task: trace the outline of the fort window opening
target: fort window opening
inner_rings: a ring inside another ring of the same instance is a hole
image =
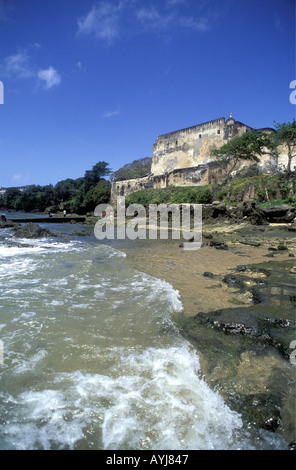
[[[201,136],[203,135],[199,134],[199,138],[203,137]]]
[[[217,134],[220,134],[220,129],[218,129],[217,132]]]

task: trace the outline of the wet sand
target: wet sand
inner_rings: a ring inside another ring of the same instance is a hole
[[[200,312],[210,315],[219,310],[231,310],[236,321],[235,311],[239,316],[242,309],[252,307],[252,300],[241,290],[228,285],[223,279],[226,274],[237,274],[237,267],[244,265],[261,265],[268,270],[275,269],[275,274],[284,280],[292,267],[296,267],[295,232],[288,230],[289,225],[260,226],[229,224],[222,222],[218,224],[203,224],[203,243],[201,249],[186,251],[181,245],[183,240],[118,240],[111,243],[127,254],[127,262],[137,270],[166,281],[179,291],[184,309],[183,317],[176,319],[183,333],[192,343],[196,349],[200,359],[201,373],[209,385],[220,393],[230,407],[240,413],[248,426],[282,434],[288,445],[293,446],[296,441],[295,418],[295,370],[286,358],[274,347],[243,335],[225,334],[199,324],[196,326],[194,317]],[[272,295],[271,305],[273,309],[272,313],[281,316],[281,301]],[[260,276],[265,277],[263,272],[249,270],[253,273],[247,280],[256,284]],[[213,241],[220,243],[220,249],[215,248]],[[227,245],[227,249],[221,249],[223,243]],[[248,324],[248,314],[244,321]],[[290,334],[286,329],[283,334]]]
[[[281,233],[268,234],[259,230],[249,235],[244,234],[250,229],[240,228],[239,233],[235,233],[237,226],[211,225],[203,227],[203,243],[209,243],[196,250],[184,250],[179,240],[143,240],[118,242],[119,248],[127,254],[128,263],[138,270],[166,281],[179,291],[184,308],[185,317],[193,316],[201,311],[205,313],[222,308],[235,307],[235,303],[248,304],[249,300],[237,294],[237,289],[230,288],[224,283],[203,274],[210,273],[216,276],[223,276],[232,272],[238,265],[253,264],[267,262],[271,259],[290,260],[289,253],[296,254],[293,242],[293,236],[289,236],[286,242],[289,247],[289,251],[283,251],[273,258],[267,257],[272,253],[267,249],[281,242],[282,238],[278,237]],[[227,243],[228,249],[217,249],[209,244],[213,238]],[[253,243],[257,240],[260,246],[250,246],[243,243]]]

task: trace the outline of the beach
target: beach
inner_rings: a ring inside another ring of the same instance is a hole
[[[292,224],[258,226],[220,222],[204,224],[202,246],[196,250],[184,250],[182,240],[96,240],[91,219],[88,225],[52,224],[49,231],[44,227],[3,228],[1,232],[1,338],[3,349],[1,369],[1,425],[0,448],[5,449],[267,449],[287,449],[295,447],[295,367],[289,359],[289,343],[295,336],[294,311],[295,273],[294,228]]]
[[[201,248],[196,250],[184,250],[180,240],[153,240],[117,241],[113,244],[121,248],[128,256],[128,261],[133,267],[158,278],[164,279],[180,292],[184,308],[184,315],[188,317],[196,315],[200,311],[207,312],[228,307],[233,307],[233,291],[216,280],[218,276],[222,277],[229,273],[239,265],[265,263],[271,260],[291,261],[291,255],[296,255],[296,250],[294,240],[295,236],[293,232],[283,231],[291,224],[285,224],[268,227],[257,227],[246,224],[239,226],[235,224],[203,224],[203,244]],[[288,249],[280,251],[271,258],[272,251],[268,249],[278,246],[284,239]],[[218,249],[210,245],[214,240],[218,242]],[[228,250],[221,247],[223,243],[227,245]]]
[[[290,360],[290,343],[295,337],[295,234],[292,224],[271,224],[263,226],[228,224],[223,223],[203,224],[203,243],[200,249],[190,251],[184,250],[180,240],[156,240],[116,241],[115,245],[127,254],[127,262],[135,269],[170,283],[180,294],[183,310],[175,319],[185,337],[190,340],[196,349],[201,362],[201,371],[211,388],[218,390],[229,405],[241,413],[248,423],[278,433],[282,433],[291,445],[296,442],[295,429],[295,367]]]

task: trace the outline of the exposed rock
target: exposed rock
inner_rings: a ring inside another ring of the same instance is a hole
[[[287,230],[291,232],[296,232],[296,224],[295,219],[291,224],[291,225],[287,227]]]
[[[72,233],[71,231],[70,236],[89,236],[90,234],[89,232],[85,231],[75,231],[73,232]]]
[[[223,220],[227,220],[233,223],[240,223],[244,222],[249,223],[253,225],[264,225],[268,224],[264,211],[253,201],[245,201],[242,205],[238,206],[228,206],[223,203],[219,203],[207,204],[203,205],[203,219],[207,222],[215,222]]]
[[[203,276],[211,278],[215,277],[213,276],[215,275],[211,272],[204,272]]]
[[[264,209],[264,213],[267,221],[270,223],[292,223],[296,215],[296,208],[288,205],[278,205],[280,206],[275,206],[267,208]]]
[[[6,219],[7,220],[1,219],[0,220],[0,229],[3,228],[15,228],[19,226],[20,226],[20,224],[10,221]]]
[[[228,250],[228,246],[225,242],[221,242],[216,240],[212,240],[209,245],[209,246],[214,247],[217,249],[219,249]]]
[[[260,393],[262,394],[239,395],[235,401],[234,405],[237,411],[244,414],[250,424],[255,424],[259,427],[267,430],[271,432],[276,432],[281,422],[281,416],[280,412],[282,401],[281,397]]]
[[[8,242],[5,246],[9,248],[34,248],[34,245],[33,245],[26,243],[10,242],[9,244]]]
[[[21,238],[32,238],[55,237],[58,235],[57,234],[47,229],[41,227],[37,224],[30,222],[23,226],[20,225],[15,228],[14,227],[15,235],[16,237]]]
[[[243,241],[238,242],[241,244],[242,244],[256,247],[261,245],[261,243],[259,242],[253,242],[247,241],[249,242]]]
[[[242,206],[242,208],[243,216],[247,218],[246,220],[250,223],[254,225],[262,225],[267,224],[267,223],[264,211],[254,202],[252,201],[245,201]]]
[[[207,313],[199,312],[194,318],[194,323],[222,331],[227,334],[241,335],[249,337],[275,348],[288,360],[290,353],[290,342],[294,339],[296,323],[294,315],[295,291],[295,286],[292,274],[296,274],[296,267],[289,261],[285,261],[281,265],[269,261],[267,270],[264,266],[238,266],[235,273],[224,275],[222,280],[228,287],[237,289],[238,294],[250,293],[251,306],[242,306],[238,308],[227,308]],[[276,306],[279,301],[281,305],[280,311]]]

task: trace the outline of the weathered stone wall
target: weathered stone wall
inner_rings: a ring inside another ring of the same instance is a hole
[[[151,172],[155,175],[165,174],[176,169],[195,167],[201,164],[206,164],[215,159],[210,155],[211,149],[220,147],[232,137],[242,134],[251,128],[237,121],[230,117],[226,122],[224,117],[195,126],[159,136],[156,141],[153,147],[153,152]]]
[[[149,188],[149,187],[153,187],[153,177],[147,176],[146,177],[138,178],[123,180],[112,180],[111,195],[111,201],[114,202],[117,196],[126,196],[136,191]]]
[[[172,172],[160,175],[150,175],[146,177],[126,180],[112,180],[112,202],[115,203],[117,196],[127,196],[132,193],[139,190],[151,188],[165,188],[171,186],[201,186],[203,185],[221,183],[225,177],[225,170],[216,162],[211,162],[208,164],[203,164],[193,167],[173,170]]]
[[[198,125],[159,136],[153,146],[151,174],[145,177],[126,180],[112,181],[112,201],[116,200],[116,196],[126,196],[138,190],[150,188],[164,188],[170,186],[190,186],[222,183],[226,175],[226,171],[211,155],[211,149],[220,147],[233,137],[241,135],[254,129],[234,119],[231,114],[229,119],[221,118]],[[263,171],[270,173],[285,169],[287,162],[287,153],[283,147],[278,160],[267,155],[261,156],[259,166]],[[236,171],[251,164],[247,161],[241,161]],[[275,132],[269,128],[259,129],[265,132]]]

